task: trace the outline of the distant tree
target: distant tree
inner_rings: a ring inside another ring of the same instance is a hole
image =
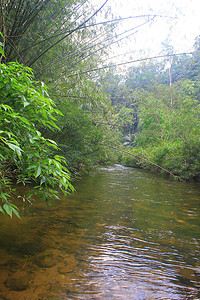
[[[200,81],[200,36],[198,36],[195,41],[194,45],[194,49],[195,49],[192,55],[188,72],[188,79],[190,79],[194,81]]]

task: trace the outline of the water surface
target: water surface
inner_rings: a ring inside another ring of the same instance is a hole
[[[45,203],[35,201],[34,205],[25,208],[22,214],[22,222],[15,217],[12,221],[7,217],[0,216],[0,253],[1,257],[0,266],[0,299],[93,299],[163,299],[195,299],[200,298],[200,224],[199,220],[200,210],[200,185],[196,183],[188,183],[178,182],[141,170],[124,167],[117,165],[113,167],[102,168],[80,180],[75,186],[77,191],[74,195],[62,198],[51,207],[47,207]],[[20,193],[27,192],[28,188],[22,187]]]

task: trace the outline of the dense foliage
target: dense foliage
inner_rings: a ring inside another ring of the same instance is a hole
[[[16,205],[12,202],[13,198],[12,183],[35,183],[34,192],[49,203],[51,198],[58,198],[58,186],[64,193],[73,188],[69,181],[70,177],[69,170],[75,175],[89,170],[94,166],[100,163],[110,163],[117,160],[117,155],[104,146],[104,140],[109,145],[118,135],[117,131],[105,125],[105,119],[111,106],[104,93],[100,91],[91,75],[84,71],[97,67],[101,60],[100,55],[105,54],[106,41],[113,38],[112,33],[113,24],[107,24],[102,26],[101,22],[96,24],[95,16],[103,7],[107,1],[102,5],[96,8],[90,5],[88,1],[16,1],[2,2],[1,9],[0,27],[2,32],[0,52],[1,70],[0,100],[1,115],[0,174],[1,212],[19,216]],[[37,79],[48,82],[48,93],[45,85]]]
[[[104,82],[104,89],[109,93],[117,116],[122,118],[124,122],[123,132],[123,144],[130,155],[124,155],[122,162],[124,164],[130,166],[154,169],[154,170],[167,172],[180,179],[191,179],[200,180],[200,87],[199,75],[200,55],[199,37],[197,38],[194,47],[195,49],[192,55],[183,55],[180,57],[174,57],[170,64],[165,62],[144,63],[136,67],[131,67],[128,71],[126,77],[119,78],[119,76],[114,74],[108,74]]]
[[[53,155],[53,150],[57,149],[57,145],[53,140],[45,138],[40,132],[42,128],[49,128],[52,130],[59,129],[55,122],[55,116],[61,113],[54,107],[54,103],[49,97],[44,84],[40,84],[32,81],[32,77],[31,70],[22,66],[17,63],[10,63],[7,65],[1,63],[0,76],[0,95],[1,99],[0,112],[0,148],[1,154],[0,159],[1,195],[2,205],[0,208],[3,213],[7,212],[11,217],[13,212],[18,215],[15,205],[9,200],[10,196],[10,185],[9,179],[24,183],[32,181],[38,184],[35,188],[42,198],[49,202],[51,197],[58,195],[54,188],[58,185],[63,192],[67,192],[68,188],[74,189],[69,182],[69,174],[64,157],[57,155]]]
[[[31,182],[35,184],[33,191],[48,202],[53,198],[58,198],[58,187],[65,193],[73,188],[70,182],[70,177],[83,173],[100,164],[111,164],[119,161],[126,165],[162,170],[184,179],[194,178],[199,180],[200,176],[199,136],[200,132],[199,110],[200,92],[200,52],[199,39],[196,40],[193,56],[185,55],[173,59],[169,58],[161,62],[144,63],[135,67],[131,67],[125,75],[114,74],[112,68],[105,74],[99,67],[105,61],[108,47],[122,38],[114,33],[116,22],[109,19],[109,7],[105,8],[106,1],[95,8],[89,1],[75,0],[38,1],[34,0],[1,1],[0,29],[3,33],[0,37],[0,100],[0,196],[1,202],[0,209],[3,214],[7,213],[12,217],[13,212],[19,217],[17,206],[12,201],[12,182],[24,184]],[[153,20],[147,16],[142,16],[145,20],[144,24]],[[97,17],[99,12],[103,14],[98,21]],[[48,89],[43,81],[48,84]]]

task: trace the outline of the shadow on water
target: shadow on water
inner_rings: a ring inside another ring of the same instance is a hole
[[[0,216],[0,253],[1,257],[0,266],[0,299],[14,300],[27,299],[157,299],[195,299],[200,298],[200,268],[199,257],[200,228],[199,217],[200,195],[200,185],[196,183],[188,183],[176,182],[142,170],[127,168],[117,165],[113,167],[102,168],[80,180],[76,185],[77,192],[73,195],[63,198],[51,207],[39,202],[30,207],[25,209],[21,221],[16,218],[12,220],[7,217]],[[29,189],[23,187],[22,193]]]

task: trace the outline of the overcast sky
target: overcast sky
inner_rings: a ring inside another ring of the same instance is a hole
[[[159,55],[162,50],[162,45],[161,43],[168,39],[169,44],[173,46],[175,52],[187,52],[191,51],[195,39],[200,33],[200,0],[109,0],[106,6],[110,6],[114,15],[122,17],[126,17],[146,14],[168,16],[163,18],[159,17],[155,19],[151,26],[147,25],[138,28],[137,32],[128,39],[121,43],[121,47],[114,47],[114,54],[127,53],[134,58],[135,56],[139,57],[151,55]],[[133,19],[125,22],[121,22],[118,31],[120,32],[138,25],[144,22],[144,19]]]

